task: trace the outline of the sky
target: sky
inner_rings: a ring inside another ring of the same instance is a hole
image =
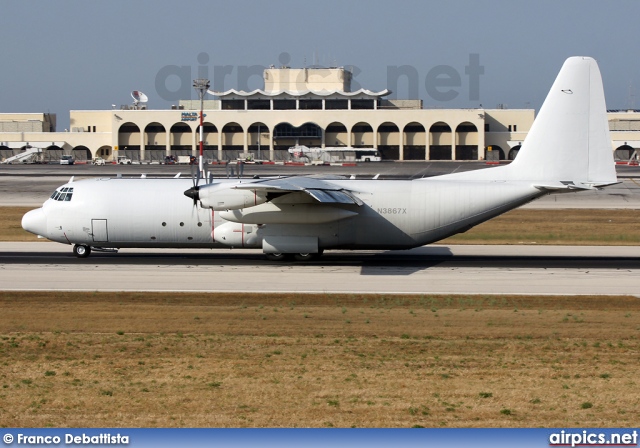
[[[317,65],[346,67],[354,72],[353,89],[361,87],[376,91],[391,88],[393,98],[422,98],[425,107],[450,108],[482,107],[539,108],[564,60],[572,55],[591,56],[598,61],[603,77],[608,109],[640,108],[640,62],[637,33],[640,4],[637,0],[594,1],[590,0],[447,0],[328,0],[316,1],[292,0],[209,0],[159,0],[63,1],[50,2],[0,0],[0,112],[48,112],[57,114],[58,132],[69,127],[69,110],[100,110],[131,103],[130,91],[139,89],[149,97],[149,109],[165,109],[183,99],[197,99],[190,80],[207,76],[216,90],[262,88],[261,69],[270,65],[298,67]],[[397,72],[410,74],[412,78],[393,75]]]

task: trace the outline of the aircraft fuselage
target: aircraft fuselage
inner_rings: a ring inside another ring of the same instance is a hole
[[[292,193],[259,205],[236,210],[215,211],[203,208],[182,194],[192,184],[190,179],[135,179],[107,178],[73,182],[60,187],[57,191],[73,188],[71,200],[48,199],[41,208],[26,215],[23,223],[27,229],[56,242],[108,248],[149,247],[203,248],[224,247],[263,247],[264,241],[286,239],[290,241],[316,239],[318,249],[401,249],[415,247],[445,238],[525,203],[543,194],[529,184],[514,182],[451,182],[435,179],[386,181],[374,180],[331,180],[361,200],[363,204],[321,204],[302,193]],[[221,186],[237,184],[238,180],[221,180]]]

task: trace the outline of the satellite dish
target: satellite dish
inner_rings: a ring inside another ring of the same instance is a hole
[[[148,99],[147,95],[140,91],[136,90],[135,90],[131,92],[131,95],[134,101],[134,105],[136,105],[139,103],[147,103]]]

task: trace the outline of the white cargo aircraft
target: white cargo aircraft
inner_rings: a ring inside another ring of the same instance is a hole
[[[78,257],[87,257],[92,250],[123,248],[261,248],[268,258],[276,260],[294,257],[298,260],[311,259],[330,249],[407,249],[431,243],[461,232],[546,194],[591,189],[617,183],[609,132],[601,77],[596,61],[587,57],[571,57],[564,63],[515,161],[509,165],[415,180],[363,180],[309,176],[261,179],[220,179],[193,186],[190,179],[106,178],[70,182],[58,188],[41,208],[28,212],[22,219],[24,230],[70,246]]]

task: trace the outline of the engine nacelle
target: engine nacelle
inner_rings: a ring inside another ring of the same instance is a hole
[[[199,191],[199,198],[203,208],[210,208],[216,211],[235,210],[251,207],[267,202],[266,193],[260,193],[255,190],[238,189],[231,187],[201,187]]]
[[[229,222],[213,228],[213,237],[216,242],[232,247],[257,248],[262,247],[262,238],[258,233],[258,226],[249,224],[235,223]]]

